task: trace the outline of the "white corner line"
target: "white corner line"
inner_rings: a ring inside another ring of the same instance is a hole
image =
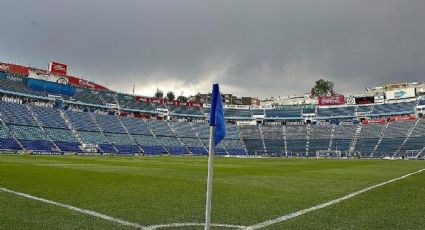
[[[123,225],[136,228],[139,229],[145,229],[141,224],[135,223],[130,222],[117,218],[112,217],[107,215],[96,212],[91,210],[83,209],[73,206],[53,201],[23,193],[14,191],[6,188],[0,187],[0,191],[1,191],[5,192],[24,197],[30,199],[54,205],[65,208],[70,210],[100,218],[109,221],[117,223]]]
[[[351,198],[366,192],[383,186],[408,177],[425,171],[425,169],[422,169],[415,172],[410,173],[384,182],[365,188],[347,195],[321,204],[295,212],[285,215],[283,215],[274,219],[269,220],[243,228],[246,230],[253,230],[262,228],[267,227],[271,225],[286,221],[293,218],[306,214],[310,212],[324,208],[340,202]]]

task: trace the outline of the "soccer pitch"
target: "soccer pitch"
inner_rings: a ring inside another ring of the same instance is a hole
[[[0,155],[0,209],[0,229],[132,229],[132,227],[52,204],[3,190],[14,191],[83,209],[97,212],[111,217],[140,225],[142,229],[203,229],[203,226],[191,226],[186,223],[200,224],[204,222],[207,159],[198,157],[101,157]],[[425,229],[425,171],[401,177],[425,168],[425,161],[345,160],[305,159],[264,159],[216,158],[215,163],[212,214],[212,223],[248,227],[330,201],[395,178],[399,179],[317,210],[312,211],[285,221],[280,221],[263,227],[260,229]],[[180,222],[182,226],[157,226]],[[212,229],[236,229],[223,226],[217,226]]]

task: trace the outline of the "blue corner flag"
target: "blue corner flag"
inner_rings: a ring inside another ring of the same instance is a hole
[[[211,101],[211,107],[209,125],[211,126],[215,126],[215,132],[214,137],[215,145],[219,144],[220,141],[225,137],[226,133],[223,108],[221,96],[219,89],[219,85],[217,84],[213,84],[213,87]]]

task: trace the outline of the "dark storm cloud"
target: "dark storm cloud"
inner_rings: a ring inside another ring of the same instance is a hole
[[[45,67],[50,60],[57,60],[69,64],[72,72],[107,85],[112,89],[129,92],[135,83],[139,93],[148,94],[157,87],[187,94],[199,91],[207,92],[212,81],[220,81],[223,90],[245,96],[274,96],[306,93],[317,78],[326,78],[335,82],[337,90],[344,93],[359,92],[366,86],[373,86],[391,82],[425,80],[425,0],[358,0],[346,1],[338,0],[250,1],[246,0],[234,1],[121,1],[52,1],[2,1],[0,48],[0,60]]]

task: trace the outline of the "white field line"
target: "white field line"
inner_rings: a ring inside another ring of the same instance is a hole
[[[153,230],[165,228],[185,227],[188,226],[200,226],[204,227],[205,225],[205,223],[174,223],[170,224],[166,224],[154,225],[147,227],[146,226],[146,230]],[[215,227],[226,228],[230,228],[243,229],[246,227],[244,226],[238,225],[220,224],[211,224],[211,226]]]
[[[91,210],[83,209],[69,205],[49,200],[24,193],[18,192],[1,187],[0,186],[0,191],[1,191],[5,192],[24,197],[30,199],[54,205],[65,208],[70,210],[89,215],[113,222],[126,226],[132,227],[140,229],[146,229],[138,223],[134,223],[130,222],[117,218],[112,217],[107,215],[96,212]]]
[[[285,215],[269,220],[244,228],[246,230],[253,230],[262,228],[288,220],[308,213],[317,210],[321,209],[340,202],[351,198],[366,192],[374,189],[394,182],[422,172],[425,171],[425,169],[422,169],[415,172],[411,173],[380,183],[363,189],[349,194],[345,196],[326,202],[312,207],[295,212]]]
[[[224,228],[235,228],[249,230],[259,229],[297,217],[316,210],[321,209],[326,207],[340,202],[351,198],[358,195],[371,190],[385,185],[425,171],[425,169],[422,169],[415,172],[407,174],[397,178],[392,179],[382,183],[374,185],[333,200],[305,209],[296,212],[281,216],[277,218],[266,221],[247,227],[239,225],[221,224],[212,224],[212,226]],[[123,225],[140,229],[147,230],[152,230],[164,228],[168,228],[190,226],[204,226],[204,223],[177,223],[167,224],[153,225],[148,227],[144,227],[138,223],[134,223],[102,214],[94,211],[79,208],[69,205],[41,198],[24,193],[14,191],[6,188],[0,187],[0,191],[1,191],[21,196],[26,198],[35,200],[54,205],[78,212],[84,214],[93,216]]]

